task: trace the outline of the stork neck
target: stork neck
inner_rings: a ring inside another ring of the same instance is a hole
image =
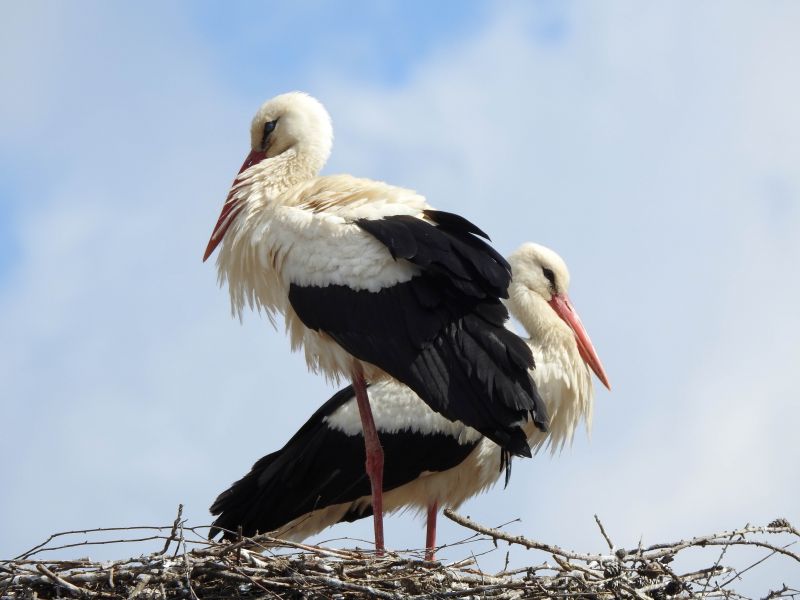
[[[575,345],[574,333],[553,310],[541,295],[532,291],[525,286],[512,280],[509,290],[509,297],[507,304],[510,313],[522,324],[532,341],[538,344]]]
[[[294,147],[276,156],[263,161],[251,169],[250,173],[242,181],[243,186],[248,186],[252,190],[257,189],[270,199],[274,199],[293,187],[315,177],[325,162],[315,157],[313,153],[300,152]]]
[[[571,442],[580,421],[585,421],[587,432],[591,429],[593,406],[593,389],[590,371],[579,352],[574,333],[555,313],[542,296],[527,289],[514,291],[510,287],[509,310],[521,323],[530,336],[528,343],[533,353],[536,365],[531,374],[545,402],[550,419],[550,429],[548,435],[541,432],[530,419],[523,427],[532,449],[536,450],[547,445],[553,453]]]

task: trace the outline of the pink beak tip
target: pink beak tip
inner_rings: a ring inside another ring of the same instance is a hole
[[[612,391],[612,389],[610,383],[604,373],[603,372],[603,376],[599,378],[601,382],[606,388],[608,391]]]

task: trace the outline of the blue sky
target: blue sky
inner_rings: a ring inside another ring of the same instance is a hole
[[[603,549],[591,515],[598,513],[620,545],[653,542],[785,516],[797,520],[800,404],[794,378],[800,332],[795,306],[800,286],[793,275],[800,255],[800,67],[800,10],[795,3],[468,3],[331,3],[24,3],[7,5],[0,38],[0,71],[8,93],[0,95],[0,391],[3,414],[0,477],[0,556],[12,555],[62,529],[170,521],[180,501],[193,524],[207,523],[209,502],[259,456],[277,448],[332,391],[264,320],[249,314],[242,325],[230,318],[226,291],[217,288],[215,268],[199,260],[233,175],[247,152],[249,120],[261,101],[285,90],[305,89],[323,100],[333,116],[337,142],[327,172],[349,172],[418,189],[438,208],[460,212],[482,225],[506,254],[529,239],[559,250],[572,270],[572,296],[611,376],[614,393],[598,392],[594,432],[560,457],[516,462],[512,484],[470,501],[464,511],[491,525],[520,516],[514,530],[569,547]],[[421,545],[422,525],[407,515],[391,519],[386,539],[393,548]],[[368,523],[337,528],[332,534],[370,538]],[[443,540],[462,533],[445,525]]]
[[[393,87],[407,82],[417,64],[439,48],[478,31],[490,8],[486,2],[461,3],[454,0],[433,3],[417,1],[399,3],[358,1],[345,5],[331,1],[302,2],[284,5],[279,3],[241,2],[227,6],[212,2],[190,3],[191,18],[211,50],[226,67],[237,66],[225,70],[234,86],[263,96],[263,78],[247,76],[266,68],[272,85],[288,88],[314,86],[313,72],[320,68],[334,69],[337,75]]]

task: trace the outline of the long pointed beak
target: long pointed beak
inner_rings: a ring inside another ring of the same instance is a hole
[[[575,334],[577,344],[581,356],[605,387],[610,390],[610,384],[601,362],[587,333],[578,315],[566,294],[554,294],[549,302],[550,305],[561,318],[568,324]]]
[[[222,240],[231,222],[241,208],[238,200],[234,198],[234,189],[240,175],[250,167],[262,161],[266,156],[266,152],[253,150],[248,155],[234,180],[225,202],[223,205],[220,216],[215,226],[203,257],[203,263],[207,260]]]

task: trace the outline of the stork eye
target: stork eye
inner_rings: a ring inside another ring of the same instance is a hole
[[[544,267],[542,270],[545,277],[549,282],[551,287],[555,290],[555,275],[553,271],[551,269]]]
[[[269,137],[274,130],[277,123],[277,118],[275,120],[265,123],[261,142],[261,146],[262,150],[266,150],[267,144]]]

